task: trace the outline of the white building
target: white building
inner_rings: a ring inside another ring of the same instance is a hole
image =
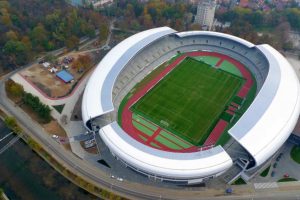
[[[214,20],[215,11],[216,5],[216,1],[214,0],[202,0],[198,3],[197,12],[197,13],[195,17],[195,23],[197,23],[207,30],[211,30]]]
[[[113,0],[91,0],[91,2],[95,8],[101,7],[107,5],[111,4],[112,2],[113,4]]]

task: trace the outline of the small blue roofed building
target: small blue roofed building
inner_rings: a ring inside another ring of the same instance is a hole
[[[56,76],[60,79],[66,83],[67,83],[71,82],[74,78],[72,74],[71,74],[65,70],[61,70],[60,72],[56,73]]]

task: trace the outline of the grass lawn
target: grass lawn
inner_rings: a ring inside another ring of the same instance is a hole
[[[51,106],[60,113],[62,113],[63,109],[65,105],[66,104],[61,104],[63,105],[57,105]]]
[[[283,178],[277,181],[278,182],[284,182],[297,181],[297,179],[293,178]]]
[[[296,144],[292,149],[290,154],[293,160],[299,164],[300,164],[300,146],[296,146]]]
[[[204,62],[198,61],[192,58],[186,58],[143,97],[131,107],[132,111],[137,113],[164,128],[196,145],[203,143],[215,125],[226,107],[232,100],[235,95],[240,88],[244,80],[241,78],[219,69],[212,67]]]
[[[260,173],[260,176],[265,177],[267,176],[270,169],[270,166],[268,166],[264,171]]]
[[[247,183],[243,180],[245,179],[242,179],[241,177],[239,178],[233,183],[231,184],[234,185],[242,185]]]

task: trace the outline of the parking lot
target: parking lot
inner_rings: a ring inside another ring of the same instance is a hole
[[[258,174],[251,182],[276,182],[281,179],[284,178],[291,177],[289,178],[294,178],[298,180],[300,180],[300,164],[296,163],[290,156],[290,152],[294,144],[292,144],[288,140],[282,149],[282,150],[275,159],[271,162],[271,166],[268,175],[265,177],[263,177]]]

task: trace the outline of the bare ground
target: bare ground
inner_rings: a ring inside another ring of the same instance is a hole
[[[72,67],[72,63],[69,64],[68,72],[72,74],[74,78],[74,82],[70,83],[64,83],[63,81],[56,77],[55,73],[51,73],[48,69],[52,67],[46,68],[41,64],[35,64],[23,71],[19,73],[30,82],[42,91],[48,96],[53,98],[57,98],[65,96],[71,93],[73,89],[74,89],[76,85],[86,73],[88,71],[93,67],[87,68],[85,72],[79,73],[77,72],[76,68]],[[79,52],[72,52],[70,53],[65,55],[57,59],[60,63],[62,61],[64,57],[68,56],[69,57],[73,57],[75,61],[76,60],[81,53]],[[94,62],[96,58],[94,54],[89,54]],[[62,67],[57,67],[58,71],[62,69]],[[53,63],[51,66],[54,66]]]

